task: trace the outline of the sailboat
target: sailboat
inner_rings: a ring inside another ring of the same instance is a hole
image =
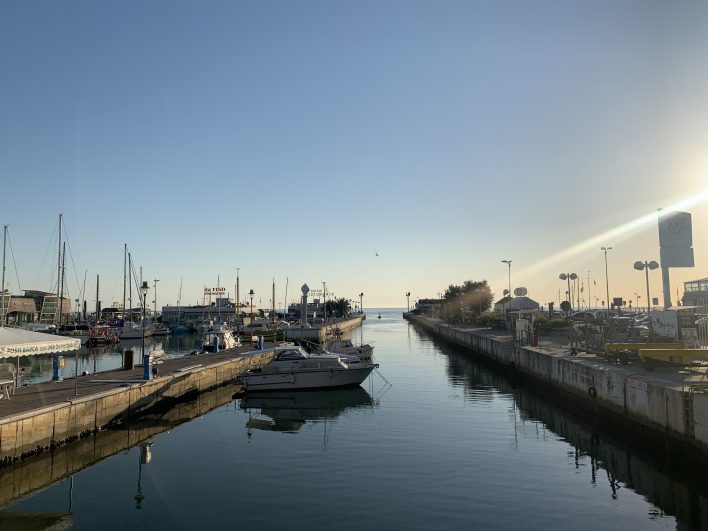
[[[125,310],[124,308],[123,325],[120,335],[121,340],[128,339],[140,339],[151,336],[153,333],[153,327],[141,319],[140,324],[136,324],[132,319],[132,308],[129,311],[131,315],[129,322],[125,320]],[[124,244],[124,289],[123,300],[125,309],[125,255],[127,252],[128,262],[128,270],[129,274],[133,272],[131,256],[127,251],[127,244]],[[132,296],[130,299],[132,305]],[[144,303],[141,299],[141,305]],[[132,292],[132,287],[130,291]]]
[[[185,323],[180,321],[181,302],[182,282],[181,278],[180,285],[179,294],[177,304],[177,323],[171,328],[173,334],[187,333],[191,331],[191,327]]]

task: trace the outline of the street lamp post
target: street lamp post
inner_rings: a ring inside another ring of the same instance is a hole
[[[651,261],[636,261],[633,268],[640,271],[644,269],[646,278],[647,302],[647,312],[650,316],[651,309],[649,285],[649,279],[648,274],[649,270],[654,270],[659,268],[659,263],[653,260]]]
[[[567,280],[568,288],[567,293],[567,297],[569,304],[569,310],[568,308],[569,316],[572,312],[572,299],[570,281],[577,279],[577,275],[574,273],[561,273],[558,278],[562,280]]]
[[[360,306],[359,304],[360,310],[360,311],[363,315],[363,297],[364,293],[362,291],[359,295],[360,301]]]
[[[326,282],[324,281],[322,282],[323,288],[323,296],[324,316],[324,320],[326,323],[327,319],[327,315],[326,298]]]
[[[508,265],[508,291],[507,289],[509,299],[508,303],[507,312],[507,320],[510,309],[511,305],[511,292],[510,285],[511,287],[510,278],[510,271],[512,260],[503,260],[500,262],[505,263]]]
[[[410,292],[406,292],[407,302],[407,312],[410,312]]]
[[[156,297],[157,291],[156,286],[157,288],[157,282],[159,282],[159,279],[154,279],[154,313],[153,317],[155,320],[157,315],[156,308],[156,304],[157,302]]]
[[[249,292],[250,300],[250,307],[249,311],[251,323],[251,326],[253,323],[253,307],[252,309],[253,303],[253,298],[255,293],[254,292],[252,288]]]
[[[607,252],[614,247],[601,247],[601,250],[604,251],[605,270],[606,274],[606,286],[607,308],[607,314],[609,318],[610,301],[609,298],[609,288],[608,271],[607,256]]]
[[[147,363],[145,352],[145,329],[146,307],[146,299],[149,288],[147,281],[143,281],[141,286],[142,300],[143,301],[142,308],[142,347],[141,352],[143,359],[143,363],[145,367],[149,366],[149,363]],[[149,367],[143,371],[149,371]]]

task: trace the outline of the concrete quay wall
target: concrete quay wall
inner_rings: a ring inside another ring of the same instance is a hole
[[[708,452],[708,395],[689,385],[673,384],[634,368],[601,362],[595,358],[573,356],[557,348],[549,351],[536,347],[516,345],[512,340],[490,335],[484,330],[470,330],[456,328],[432,319],[411,314],[404,314],[405,318],[436,336],[466,348],[493,360],[533,379],[537,383],[567,395],[598,413],[611,413],[660,438],[666,438],[703,453]]]
[[[138,414],[165,400],[176,400],[186,395],[204,392],[229,382],[246,369],[264,365],[272,358],[273,352],[265,351],[260,354],[241,356],[207,365],[200,365],[180,370],[141,383],[129,383],[87,396],[74,399],[0,419],[0,462],[8,462],[49,448],[101,429],[120,419]]]

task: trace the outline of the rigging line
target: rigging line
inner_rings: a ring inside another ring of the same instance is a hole
[[[68,241],[68,236],[65,231],[65,236],[67,236],[66,240],[69,252],[72,267],[73,267],[74,274],[79,294],[79,299],[82,299],[81,286],[78,276],[70,243]]]
[[[10,254],[12,259],[13,265],[14,268],[17,281],[17,286],[18,292],[22,292],[21,288],[18,271],[17,268],[12,245],[11,238],[9,230],[7,234],[8,238],[8,242],[10,250]]]
[[[41,260],[38,264],[35,272],[35,276],[33,280],[34,284],[39,285],[40,274],[42,266],[48,263],[47,256],[49,253],[50,248],[54,248],[54,230],[50,236],[49,240],[45,248],[45,253]],[[53,285],[53,269],[52,271],[50,281],[50,292]],[[55,226],[56,230],[58,223],[58,219]]]
[[[76,282],[79,293],[79,298],[82,299],[81,288],[81,284],[79,281],[77,271],[74,260],[73,254],[69,240],[68,233],[66,227],[66,223],[63,224],[64,230],[65,240],[69,249],[69,253],[71,262],[73,269]]]

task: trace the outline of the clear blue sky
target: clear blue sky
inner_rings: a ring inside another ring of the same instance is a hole
[[[708,135],[708,5],[697,2],[606,1],[576,2],[397,1],[167,1],[3,2],[0,8],[0,153],[2,224],[9,224],[14,260],[7,269],[11,289],[50,289],[57,256],[52,237],[59,212],[64,213],[73,259],[68,271],[72,298],[86,271],[90,305],[98,273],[104,305],[121,298],[124,242],[148,279],[158,278],[158,305],[176,303],[181,277],[185,304],[198,301],[204,285],[233,287],[238,267],[242,286],[267,306],[274,277],[280,302],[288,279],[290,301],[304,282],[354,300],[364,291],[364,306],[404,306],[406,290],[415,298],[435,295],[451,283],[487,279],[498,296],[507,285],[506,259],[512,259],[512,287],[525,286],[539,303],[557,299],[558,273],[574,271],[604,288],[604,259],[596,243],[554,260],[547,258],[682,198],[706,191]],[[658,259],[656,226],[652,223],[602,243],[615,247],[610,255],[611,297],[644,293],[644,276],[631,268],[636,259]],[[696,269],[675,270],[671,281],[708,277],[708,251],[702,246],[708,215],[705,199],[686,207],[693,215]],[[657,297],[661,276],[652,272]]]

